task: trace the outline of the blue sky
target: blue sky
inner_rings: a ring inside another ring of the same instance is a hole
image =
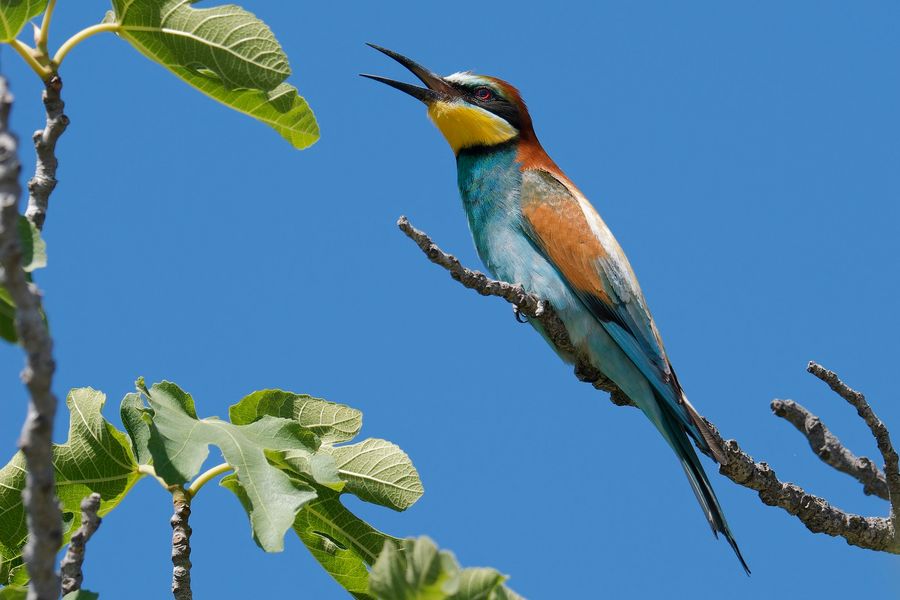
[[[530,598],[659,597],[756,598],[775,589],[787,596],[896,595],[900,590],[898,558],[848,547],[842,540],[811,534],[795,519],[707,469],[754,576],[746,578],[724,541],[714,541],[671,452],[637,410],[619,408],[575,378],[530,328],[516,323],[507,304],[466,291],[423,257],[393,224],[402,213],[471,266],[479,267],[456,190],[454,156],[415,102],[356,73],[406,77],[400,67],[362,44],[370,40],[409,55],[441,73],[470,69],[508,79],[523,91],[545,148],[603,214],[632,260],[687,394],[701,412],[779,474],[847,510],[872,515],[887,514],[886,502],[863,496],[859,484],[821,464],[798,434],[768,411],[771,398],[794,398],[816,412],[855,452],[875,457],[875,444],[854,411],[804,371],[807,360],[818,360],[861,389],[900,439],[896,378],[900,239],[900,40],[896,2],[624,3],[370,3],[355,5],[247,0],[243,4],[270,24],[292,59],[294,82],[316,110],[323,136],[310,151],[297,152],[267,128],[200,95],[111,35],[88,40],[67,59],[63,75],[71,127],[60,143],[60,181],[45,228],[51,266],[39,275],[56,341],[57,393],[89,385],[108,393],[107,417],[118,423],[118,403],[137,375],[176,381],[194,395],[201,415],[226,415],[228,406],[256,388],[279,387],[351,404],[365,412],[364,434],[394,440],[412,456],[427,490],[417,505],[401,514],[351,501],[348,505],[381,529],[400,536],[428,533],[467,565],[492,565],[511,576],[510,586]],[[193,585],[199,597],[345,598],[294,536],[280,555],[266,555],[254,545],[242,509],[229,493],[212,486],[194,502]],[[169,498],[151,481],[143,481],[103,525],[87,551],[86,586],[110,598],[161,598],[169,591]],[[25,406],[19,349],[1,346],[0,393],[7,407],[0,429],[0,450],[11,456]],[[5,49],[1,64],[17,95],[13,124],[24,140],[42,121],[38,81]],[[53,43],[103,16],[105,1],[59,2]],[[67,415],[60,414],[57,438],[64,439]]]

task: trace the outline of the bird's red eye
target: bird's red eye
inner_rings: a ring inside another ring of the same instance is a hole
[[[485,87],[479,87],[473,92],[476,98],[481,101],[486,101],[490,100],[494,98],[494,94],[489,88]]]

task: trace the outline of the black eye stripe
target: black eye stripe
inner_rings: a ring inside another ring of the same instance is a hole
[[[484,84],[479,84],[475,85],[471,84],[456,83],[454,86],[463,96],[466,101],[482,108],[502,118],[514,127],[518,129],[521,124],[521,118],[518,107],[499,92]],[[479,98],[478,94],[479,90],[485,90],[491,93],[490,98]]]

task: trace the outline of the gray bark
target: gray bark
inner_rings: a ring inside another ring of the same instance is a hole
[[[81,525],[71,539],[65,555],[61,563],[62,587],[62,593],[65,595],[80,589],[83,581],[83,573],[82,569],[86,550],[86,544],[100,526],[101,520],[97,513],[100,507],[101,497],[98,493],[92,493],[81,501]]]
[[[775,400],[770,404],[774,414],[790,422],[807,440],[812,450],[822,461],[836,469],[857,479],[863,486],[863,490],[866,495],[874,495],[889,501],[889,494],[885,476],[868,457],[858,457],[841,443],[839,439],[826,427],[819,417],[813,414],[800,404],[791,400]]]
[[[174,512],[170,522],[173,530],[172,545],[172,557],[173,569],[172,590],[175,600],[192,600],[191,582],[190,539],[192,531],[188,521],[191,513],[190,500],[183,489],[175,489],[173,493],[173,502]]]
[[[39,230],[43,229],[51,195],[57,184],[57,175],[58,162],[55,152],[58,139],[65,131],[69,123],[69,118],[63,113],[65,105],[61,97],[62,81],[58,75],[54,75],[47,82],[42,97],[46,113],[46,127],[37,131],[32,135],[37,159],[34,176],[28,181],[29,196],[26,216]]]
[[[61,544],[62,532],[61,514],[55,492],[55,480],[52,462],[52,432],[57,402],[51,388],[55,365],[52,353],[52,341],[43,318],[40,292],[27,279],[22,267],[22,257],[18,234],[19,204],[21,189],[18,178],[22,169],[17,154],[17,140],[8,127],[12,98],[5,79],[0,78],[0,272],[0,284],[5,286],[16,307],[16,329],[19,341],[26,354],[26,364],[21,376],[31,396],[28,411],[19,442],[27,467],[26,485],[22,499],[26,508],[29,537],[23,552],[24,561],[31,579],[28,600],[56,600],[60,595],[60,581],[55,569],[55,556]]]

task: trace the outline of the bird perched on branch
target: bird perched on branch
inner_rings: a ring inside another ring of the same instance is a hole
[[[525,290],[549,302],[563,321],[574,345],[650,419],[677,455],[714,534],[723,533],[746,571],[750,574],[691,441],[705,453],[724,465],[727,458],[701,417],[688,401],[670,363],[637,280],[625,254],[595,209],[543,149],[535,134],[530,115],[518,91],[512,85],[496,78],[464,72],[441,77],[399,53],[369,44],[406,67],[426,86],[421,87],[374,75],[363,75],[409,94],[426,104],[428,114],[456,153],[458,185],[479,257],[494,277],[523,286]],[[531,323],[544,336],[540,323]],[[570,363],[575,357],[562,355]]]

